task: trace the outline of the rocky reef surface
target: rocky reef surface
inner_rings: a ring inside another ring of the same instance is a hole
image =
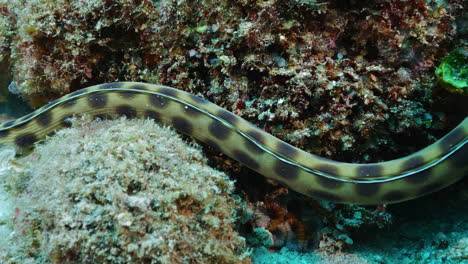
[[[266,131],[302,149],[324,157],[347,162],[377,162],[403,156],[434,142],[468,114],[467,97],[460,92],[463,88],[447,87],[446,83],[462,84],[466,67],[459,58],[447,60],[447,54],[467,54],[467,19],[463,0],[429,1],[376,0],[372,1],[334,0],[238,0],[234,1],[142,0],[71,1],[61,0],[0,1],[0,42],[1,84],[0,101],[11,100],[12,93],[22,97],[32,106],[39,106],[62,95],[94,84],[116,81],[140,81],[164,84],[201,96],[254,123]],[[294,263],[318,261],[345,263],[384,263],[392,257],[408,258],[408,263],[420,261],[465,261],[466,232],[462,230],[450,232],[437,223],[450,223],[466,229],[456,221],[467,218],[455,212],[464,210],[462,190],[455,186],[443,195],[395,206],[366,207],[334,204],[303,197],[242,167],[211,148],[202,147],[208,160],[201,166],[208,171],[209,166],[225,172],[237,180],[235,192],[244,200],[243,204],[232,198],[232,182],[217,183],[223,191],[218,199],[225,199],[227,225],[215,227],[216,217],[201,229],[206,233],[225,227],[231,240],[230,251],[217,255],[219,263],[249,262],[241,249],[243,238],[237,236],[239,231],[253,250],[253,262],[262,263]],[[41,233],[26,233],[24,239],[33,238],[28,244],[18,244],[17,256],[25,256],[21,247],[34,251],[32,259],[40,253],[55,261],[78,256],[54,254],[54,246],[62,247],[58,238],[45,249],[40,247]],[[134,249],[115,244],[95,245],[90,238],[90,243],[72,250],[84,257],[86,251],[108,245],[133,258],[144,257]],[[423,229],[425,243],[419,244],[413,239],[392,236],[393,231],[404,234]],[[406,221],[419,213],[436,220],[427,224],[435,230],[432,238],[421,222]],[[436,68],[451,73],[452,62],[462,67],[455,83],[452,75],[435,74]],[[184,263],[163,250],[157,256],[167,256],[174,263]],[[181,166],[198,170],[199,166],[188,157],[189,162]],[[16,216],[23,221],[42,215],[20,214]],[[243,222],[235,221],[234,207],[241,211]],[[118,209],[133,210],[125,198]],[[122,214],[120,220],[116,224],[129,223],[128,214]],[[373,240],[363,235],[370,232],[382,235]],[[447,212],[437,210],[445,202],[451,205]],[[24,229],[30,231],[51,223],[39,221],[40,225]],[[42,208],[47,217],[53,217],[49,208]],[[388,246],[403,241],[393,252]],[[131,166],[119,159],[115,166]],[[24,190],[20,188],[16,194],[20,200]],[[304,253],[319,249],[319,255]],[[88,227],[100,228],[104,221]],[[428,208],[421,211],[411,209],[415,207]],[[65,235],[69,227],[61,225]],[[82,130],[83,136],[94,131]],[[230,243],[221,239],[219,245]],[[388,249],[387,255],[378,249]],[[152,244],[148,250],[158,247]]]
[[[209,167],[199,147],[189,145],[172,130],[155,124],[152,120],[121,120],[99,122],[82,119],[77,127],[62,130],[44,144],[36,147],[35,152],[16,165],[4,166],[2,185],[10,199],[10,210],[4,210],[4,233],[9,234],[1,239],[0,263],[206,263],[250,263],[244,240],[235,230],[238,211],[241,211],[241,202],[232,195],[234,184],[226,175]]]
[[[64,1],[33,0],[29,1],[0,1],[1,58],[14,70],[15,89],[36,106],[74,90],[98,83],[127,80],[160,83],[198,94],[253,122],[269,132],[315,154],[349,162],[373,162],[399,157],[426,146],[465,115],[448,115],[439,109],[445,100],[431,90],[438,86],[433,69],[449,51],[456,47],[464,48],[463,36],[466,20],[463,14],[463,1],[403,1],[399,0],[353,1],[277,0],[197,1],[163,0]]]

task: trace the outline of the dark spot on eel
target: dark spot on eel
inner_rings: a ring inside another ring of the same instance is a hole
[[[361,164],[363,165],[359,165],[357,169],[357,173],[359,178],[366,177],[373,177],[378,176],[381,174],[382,170],[382,166],[377,164]]]
[[[128,88],[132,89],[139,90],[147,90],[146,86],[143,84],[133,84]]]
[[[424,170],[422,171],[417,173],[406,177],[405,179],[408,183],[415,184],[420,184],[426,181],[427,181],[430,176],[430,171],[428,170]]]
[[[136,96],[137,93],[136,92],[128,91],[122,91],[118,93],[120,94],[119,95],[123,98],[126,99],[130,99]]]
[[[233,125],[236,125],[239,120],[239,117],[228,111],[224,110],[220,110],[217,114],[217,116],[224,120]]]
[[[255,170],[259,168],[260,166],[257,161],[250,156],[246,153],[240,150],[236,150],[234,151],[233,152],[233,158],[234,158],[243,164],[250,168]]]
[[[150,103],[154,106],[158,108],[163,108],[167,106],[168,105],[168,101],[167,99],[162,97],[163,96],[155,95],[150,95],[149,97]]]
[[[359,183],[357,184],[356,185],[356,191],[359,195],[367,197],[374,195],[379,191],[380,187],[379,183]]]
[[[15,144],[20,147],[22,148],[31,146],[32,145],[37,141],[37,138],[35,134],[31,133],[26,133],[28,134],[23,134],[16,137],[15,140]]]
[[[2,123],[2,126],[5,128],[9,127],[14,124],[15,120],[12,120]]]
[[[230,128],[227,127],[220,122],[216,120],[213,120],[213,121],[209,126],[208,128],[211,135],[220,140],[223,140],[227,138],[230,134],[232,132]]]
[[[333,179],[327,178],[322,176],[318,176],[317,180],[319,184],[325,188],[330,189],[336,189],[342,186],[343,184],[343,182]]]
[[[409,171],[417,168],[425,164],[424,158],[423,157],[418,155],[410,158],[405,162],[403,163],[402,167],[402,171]]]
[[[128,105],[121,105],[116,107],[116,112],[118,115],[122,115],[127,117],[128,118],[134,118],[137,116],[137,112],[136,109]]]
[[[97,94],[93,94],[89,95],[88,100],[89,105],[94,108],[99,108],[104,107],[107,103],[107,94],[103,93],[99,93]]]
[[[450,151],[453,147],[464,139],[465,135],[462,127],[459,127],[450,132],[438,143],[441,149],[445,152],[446,152]]]
[[[184,105],[186,106],[183,106],[183,112],[189,116],[196,116],[201,115],[201,112],[194,108],[195,107],[188,106]]]
[[[290,159],[294,159],[298,156],[299,152],[296,148],[284,142],[280,141],[277,146],[277,152],[285,157]]]
[[[47,111],[40,114],[40,115],[36,117],[36,121],[39,125],[44,127],[50,125],[50,124],[52,121],[52,113],[49,111]]]
[[[468,166],[468,145],[465,145],[455,152],[450,155],[450,157],[448,157],[448,161],[449,161],[452,167],[453,165],[455,169],[466,167]]]
[[[178,91],[175,89],[167,87],[160,87],[158,91],[160,93],[173,97],[177,97]]]
[[[160,113],[152,110],[147,110],[144,112],[144,116],[147,118],[150,118],[154,120],[156,122],[160,122],[161,120],[161,118]]]
[[[337,176],[338,174],[338,168],[336,166],[325,164],[321,165],[320,165],[314,168],[315,169],[319,171],[323,172],[331,176]]]
[[[263,145],[265,144],[265,140],[263,136],[260,132],[253,130],[249,131],[246,133],[255,140],[258,144]],[[250,151],[258,154],[263,152],[263,150],[256,144],[250,140],[246,138],[245,141],[246,148],[250,150]]]
[[[193,130],[193,127],[191,123],[184,118],[180,117],[175,117],[174,119],[173,117],[172,123],[175,128],[175,129],[184,134],[188,135],[192,134]]]
[[[189,93],[189,97],[195,102],[198,104],[204,104],[208,103],[208,101],[202,98],[195,95]]]
[[[279,176],[289,180],[290,179],[294,179],[298,177],[300,169],[299,167],[281,160],[276,160],[274,168],[275,173]]]
[[[63,104],[62,102],[61,107],[65,108],[69,108],[73,106],[77,103],[77,100],[76,99],[72,99],[70,100],[66,100]]]

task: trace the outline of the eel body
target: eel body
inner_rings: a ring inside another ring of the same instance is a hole
[[[14,145],[20,152],[30,150],[35,143],[57,129],[70,126],[68,119],[73,115],[86,113],[96,117],[107,118],[122,115],[132,118],[151,118],[158,122],[172,126],[177,130],[215,148],[248,167],[267,177],[271,178],[304,195],[339,203],[364,204],[385,204],[399,202],[415,198],[443,188],[455,182],[468,174],[468,117],[444,137],[431,145],[413,154],[394,160],[369,164],[359,164],[339,162],[313,155],[290,145],[271,135],[245,120],[206,100],[189,93],[168,87],[144,83],[126,82],[117,82],[98,85],[79,90],[64,96],[21,118],[0,124],[0,145]]]

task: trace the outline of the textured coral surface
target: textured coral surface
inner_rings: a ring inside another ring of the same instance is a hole
[[[144,0],[76,1],[64,1],[33,0],[27,1],[0,2],[1,11],[0,32],[5,32],[0,41],[1,49],[10,55],[18,88],[34,103],[39,104],[63,94],[92,84],[120,80],[144,81],[161,83],[196,93],[252,121],[267,131],[311,152],[336,159],[354,162],[370,162],[399,157],[427,145],[444,132],[439,130],[448,125],[444,113],[432,107],[442,102],[430,92],[436,83],[433,72],[435,64],[455,45],[462,45],[456,37],[462,30],[457,25],[462,9],[462,0],[438,1],[405,1],[397,0],[355,1],[272,0],[202,1],[173,0],[155,1]]]
[[[122,120],[102,122],[82,121],[77,128],[63,130],[35,151],[22,166],[22,172],[10,175],[14,181],[10,185],[16,191],[14,205],[16,211],[13,217],[14,232],[0,254],[1,263],[251,263],[244,253],[244,241],[234,230],[237,210],[240,206],[239,202],[230,196],[233,189],[233,182],[224,174],[208,167],[199,149],[188,145],[169,129],[158,126],[147,120]]]
[[[63,94],[97,83],[131,80],[165,84],[197,94],[249,120],[268,132],[309,152],[333,159],[351,162],[375,162],[403,156],[431,143],[468,114],[466,96],[452,95],[440,88],[434,73],[435,67],[451,49],[466,47],[466,16],[462,0],[430,1],[377,0],[373,1],[333,0],[326,1],[318,0],[202,0],[198,1],[182,0],[109,0],[103,1],[81,0],[72,1],[28,0],[12,1],[0,0],[0,44],[2,65],[9,65],[14,71],[14,88],[34,105],[40,105]],[[235,174],[252,212],[251,226],[256,231],[251,241],[274,249],[291,245],[297,250],[310,250],[318,247],[326,252],[348,248],[358,234],[370,226],[388,227],[391,217],[383,207],[342,206],[299,197],[245,169],[208,148],[211,164]]]

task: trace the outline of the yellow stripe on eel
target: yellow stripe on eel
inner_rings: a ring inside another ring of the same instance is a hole
[[[443,188],[455,182],[468,174],[468,118],[444,137],[428,147],[411,155],[398,159],[384,162],[368,164],[358,164],[339,162],[327,159],[305,152],[286,143],[262,130],[245,120],[208,101],[189,93],[168,87],[143,83],[119,82],[93,86],[69,94],[21,118],[0,125],[0,144],[13,145],[25,153],[33,147],[34,143],[60,128],[69,126],[67,119],[75,114],[88,114],[98,117],[113,117],[123,115],[129,118],[151,118],[158,122],[172,126],[180,132],[216,148],[230,157],[263,175],[273,179],[304,195],[340,203],[363,204],[385,204],[399,202],[415,198]]]

